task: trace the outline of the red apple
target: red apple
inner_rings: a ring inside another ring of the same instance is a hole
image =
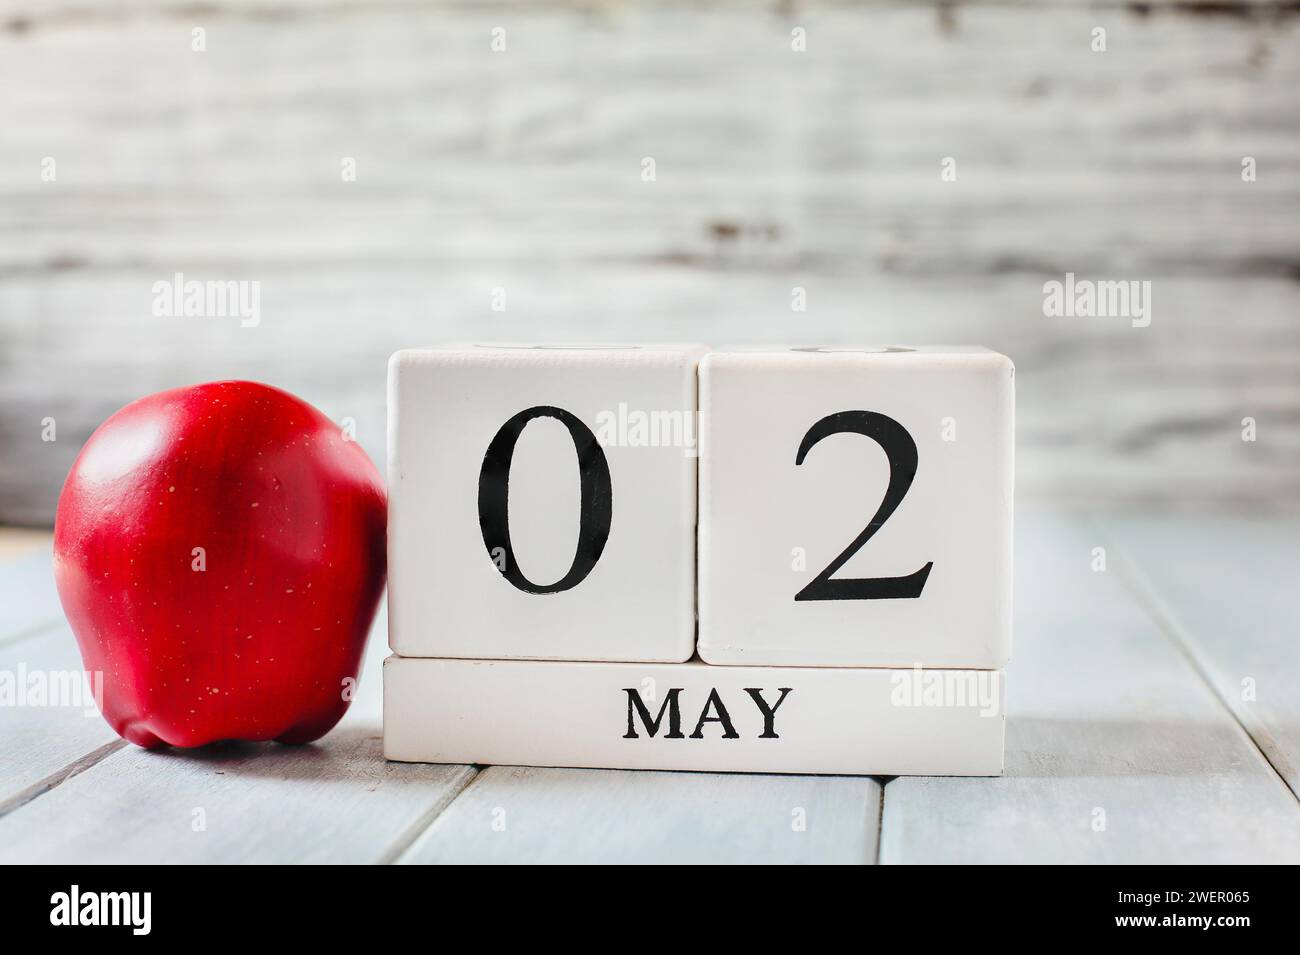
[[[161,392],[134,402],[111,416],[86,442],[63,487],[56,516],[54,570],[58,590],[88,671],[103,673],[103,714],[116,733],[141,746],[195,746],[226,739],[309,742],[329,731],[347,709],[384,582],[386,503],[382,482],[368,455],[321,412],[285,391],[249,381],[223,381]]]

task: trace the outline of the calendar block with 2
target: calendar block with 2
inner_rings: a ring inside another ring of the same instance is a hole
[[[699,557],[699,655],[710,664],[858,667],[901,666],[999,668],[1010,657],[1014,369],[1007,357],[979,347],[891,347],[875,349],[760,349],[710,352],[700,368],[701,434]]]

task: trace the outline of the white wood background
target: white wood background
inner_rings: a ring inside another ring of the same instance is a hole
[[[1008,671],[1007,762],[1003,778],[873,778],[474,767],[387,763],[382,759],[379,667],[385,652],[382,617],[372,637],[357,699],[340,726],[314,745],[226,744],[194,751],[145,751],[117,739],[101,718],[76,708],[0,706],[0,862],[773,862],[914,863],[923,862],[1300,863],[1300,655],[1295,654],[1295,615],[1276,585],[1300,574],[1300,519],[1125,518],[1091,522],[1023,508],[1017,519],[1015,653]],[[78,669],[78,652],[53,595],[47,538],[0,557],[0,642],[0,671]],[[1091,570],[1093,547],[1107,548],[1107,571]]]
[[[0,0],[0,522],[48,523],[62,478],[85,436],[116,407],[151,390],[219,377],[252,376],[295,390],[337,418],[356,418],[360,440],[382,460],[384,359],[396,347],[457,338],[980,342],[1009,353],[1019,365],[1019,499],[1106,506],[1300,507],[1300,20],[1291,4],[1244,4],[1205,14],[1178,4],[948,3],[419,2],[186,0]],[[1153,281],[1153,325],[1137,330],[1121,319],[1045,319],[1041,285],[1069,270],[1087,278]],[[152,317],[151,284],[180,271],[190,278],[261,281],[263,323]],[[1239,440],[1242,417],[1258,419],[1258,442]],[[1257,159],[1258,182],[1241,182],[1241,157]],[[940,159],[957,159],[958,181],[940,182]],[[1090,52],[1091,30],[1106,27],[1108,52]],[[791,312],[792,287],[807,289],[808,312]],[[505,27],[507,51],[490,52],[491,29]],[[358,181],[342,182],[341,158],[356,158]],[[190,51],[192,28],[206,29],[207,52]],[[807,52],[791,52],[792,28],[807,30]],[[57,182],[40,181],[43,158],[57,160]],[[493,287],[506,289],[506,312],[491,311]],[[656,159],[656,182],[641,181],[644,156]],[[40,440],[45,417],[57,420],[57,441]]]

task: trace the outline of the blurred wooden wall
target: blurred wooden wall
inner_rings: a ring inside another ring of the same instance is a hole
[[[805,343],[977,342],[1008,352],[1018,365],[1018,494],[1080,507],[1300,508],[1300,20],[1296,4],[871,3],[452,3],[277,0],[0,2],[0,522],[49,522],[62,478],[85,437],[115,408],[151,390],[220,377],[255,377],[300,393],[336,418],[354,417],[360,440],[383,462],[385,357],[395,348],[447,339],[789,341]],[[1069,272],[1091,279],[1152,281],[1153,323],[1043,316],[1043,283]],[[188,278],[260,281],[262,322],[252,329],[233,319],[154,317],[152,284],[179,271]],[[792,288],[806,288],[807,312],[791,311]],[[1245,416],[1257,419],[1258,441],[1240,440]],[[941,181],[942,158],[956,159],[957,180]],[[57,180],[41,181],[43,158],[55,158]],[[356,182],[342,179],[342,158],[356,158]],[[1241,180],[1245,156],[1256,159],[1257,181]],[[1106,53],[1092,52],[1094,28],[1106,29]],[[56,419],[57,441],[42,441],[43,419]],[[191,50],[194,28],[205,30],[206,52]],[[643,181],[643,158],[654,157],[656,181]],[[794,29],[805,30],[806,51],[791,50]],[[506,311],[492,310],[495,288],[505,289]],[[507,49],[490,49],[499,26]]]

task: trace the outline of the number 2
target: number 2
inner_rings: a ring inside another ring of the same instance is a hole
[[[900,504],[913,482],[918,464],[918,451],[913,438],[899,422],[883,414],[866,411],[844,411],[824,417],[810,428],[801,442],[795,461],[796,466],[802,465],[809,450],[826,437],[840,433],[861,434],[873,440],[885,451],[890,469],[890,477],[883,499],[867,526],[837,557],[794,597],[795,601],[912,598],[920,597],[933,564],[932,560],[910,575],[891,577],[831,579],[833,575],[880,529]]]

